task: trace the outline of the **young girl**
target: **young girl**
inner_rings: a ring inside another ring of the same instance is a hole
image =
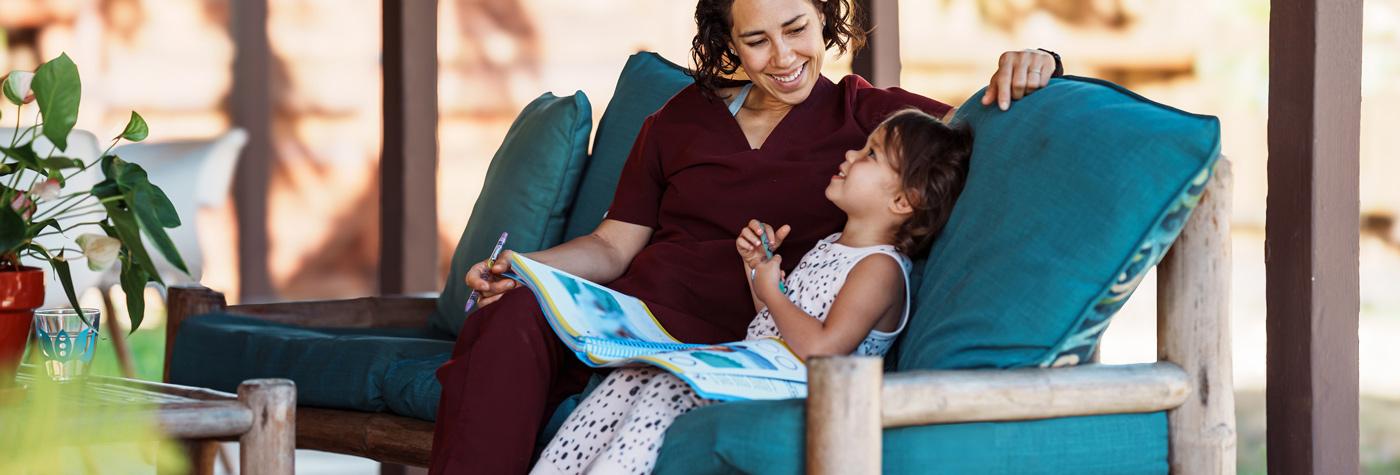
[[[925,252],[945,223],[966,176],[972,143],[970,131],[950,128],[923,112],[908,109],[891,116],[870,135],[864,148],[850,151],[825,190],[825,196],[848,215],[843,231],[823,239],[803,257],[786,281],[786,294],[779,290],[781,256],[765,259],[760,232],[765,233],[775,249],[790,230],[787,225],[775,230],[754,220],[741,230],[735,244],[747,272],[757,314],[748,329],[747,339],[780,335],[799,357],[848,354],[885,355],[905,325],[909,313],[908,256]],[[699,397],[680,379],[656,367],[618,368],[576,408],[546,448],[531,473],[651,473],[667,429],[680,414],[716,402]]]

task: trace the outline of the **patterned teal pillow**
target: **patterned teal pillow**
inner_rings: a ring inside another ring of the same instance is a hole
[[[566,222],[587,157],[587,151],[592,125],[591,106],[585,94],[581,91],[561,98],[547,92],[528,104],[515,120],[489,166],[481,193],[454,252],[449,275],[430,321],[434,327],[455,336],[466,318],[463,309],[471,290],[464,284],[465,273],[474,263],[486,259],[503,231],[510,232],[507,248],[522,252],[530,252],[554,246],[561,241]]]
[[[1089,360],[1101,336],[1108,326],[1110,319],[1125,303],[1151,268],[1160,262],[1184,226],[1187,219],[1199,203],[1207,183],[1213,174],[1213,167],[1201,171],[1152,229],[1135,254],[1125,263],[1112,284],[1102,290],[1094,305],[1083,313],[1080,321],[1072,332],[1057,345],[1040,363],[1042,367],[1074,365]]]
[[[1148,100],[1109,82],[1067,76],[1018,102],[1007,112],[979,104],[980,92],[960,108],[954,120],[972,127],[975,137],[968,182],[945,229],[931,251],[916,296],[916,307],[900,351],[897,369],[999,368],[1069,364],[1088,359],[1111,316],[1131,294],[1145,271],[1160,260],[1198,200],[1219,152],[1219,127],[1217,118],[1186,113]]]

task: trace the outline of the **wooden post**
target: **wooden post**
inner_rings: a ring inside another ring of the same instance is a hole
[[[877,87],[894,87],[900,84],[901,65],[899,39],[898,0],[857,0],[858,9],[863,11],[866,20],[863,27],[869,31],[866,48],[856,53],[852,59],[852,72],[865,78]]]
[[[1270,17],[1268,141],[1268,192],[1266,213],[1267,341],[1267,454],[1270,473],[1356,473],[1360,472],[1358,411],[1359,215],[1359,139],[1363,1],[1359,0],[1272,0]]]
[[[248,141],[237,164],[234,188],[238,235],[239,287],[243,302],[275,298],[268,270],[269,241],[267,221],[267,198],[272,164],[276,158],[272,135],[273,105],[274,94],[270,87],[272,56],[267,30],[268,0],[239,0],[229,2],[232,35],[236,51],[232,70],[233,82],[228,101],[233,126],[245,129],[248,133]]]
[[[205,313],[223,310],[226,306],[223,294],[211,290],[200,286],[173,286],[168,290],[167,314],[165,342],[164,364],[162,380],[168,382],[171,357],[175,342],[175,338],[183,321],[188,317]]]
[[[1178,364],[1187,373],[1195,391],[1182,405],[1168,412],[1169,432],[1169,461],[1172,474],[1233,474],[1236,470],[1236,440],[1230,323],[1231,245],[1230,230],[1232,182],[1231,164],[1222,157],[1198,207],[1185,225],[1179,237],[1158,267],[1158,359]]]
[[[881,397],[883,372],[882,359],[878,357],[815,357],[808,362],[809,384],[806,412],[806,455],[807,473],[818,475],[872,475],[881,473],[882,442]]]
[[[383,147],[381,157],[381,218],[380,293],[387,294],[440,291],[437,255],[436,167],[437,161],[437,0],[383,0]]]
[[[257,379],[243,382],[238,389],[238,399],[252,411],[254,419],[251,429],[240,437],[240,464],[243,473],[256,474],[294,474],[296,422],[296,392],[294,382],[284,379]]]

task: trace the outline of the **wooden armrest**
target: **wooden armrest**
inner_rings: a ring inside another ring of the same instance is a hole
[[[226,311],[273,322],[298,325],[334,328],[405,328],[422,327],[428,323],[428,318],[435,308],[437,298],[412,296],[378,296],[339,300],[285,302],[250,304],[228,306],[222,293],[198,286],[176,286],[169,289],[169,319],[178,323],[190,316],[217,311]]]
[[[883,428],[927,424],[1038,419],[1070,416],[1157,411],[1179,407],[1192,391],[1186,371],[1169,362],[1127,365],[1088,365],[1064,368],[1035,368],[1003,370],[927,371],[883,374],[881,357],[817,357],[809,361],[809,387],[806,412],[807,469],[816,474],[880,473],[881,433]]]
[[[228,312],[255,316],[260,319],[282,323],[311,326],[341,328],[368,328],[421,327],[427,324],[429,315],[434,311],[437,302],[436,298],[400,296],[377,296],[352,299],[251,304],[230,306],[226,308]]]
[[[1185,401],[1191,391],[1186,372],[1175,364],[1160,362],[1147,364],[1117,365],[1090,365],[1062,368],[1035,368],[1004,370],[927,371],[889,374],[884,380],[881,397],[881,422],[883,427],[980,421],[1024,420],[1086,415],[1151,412],[1175,408]]]

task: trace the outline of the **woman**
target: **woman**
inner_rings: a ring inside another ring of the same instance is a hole
[[[855,75],[834,83],[820,75],[826,50],[834,47],[845,53],[864,44],[852,0],[700,0],[696,13],[698,31],[693,44],[696,84],[685,88],[645,122],[623,170],[610,212],[595,232],[528,257],[643,299],[671,334],[686,342],[711,343],[741,339],[753,314],[744,267],[734,258],[733,233],[751,219],[787,226],[773,237],[783,262],[795,264],[819,239],[841,230],[844,214],[824,197],[824,188],[848,150],[861,148],[870,132],[890,113],[913,106],[937,117],[951,117],[953,107],[902,90],[874,88]],[[540,426],[562,399],[581,390],[592,373],[554,335],[530,292],[507,292],[516,286],[510,279],[485,280],[486,264],[478,263],[468,273],[468,285],[482,292],[481,309],[465,321],[451,358],[437,373],[443,389],[436,424],[430,473],[525,473]],[[1054,57],[1047,52],[1029,50],[1004,53],[983,102],[1008,107],[1011,101],[1044,86],[1058,68]],[[728,81],[725,77],[741,68],[752,82]],[[498,274],[508,270],[505,258],[488,271]]]

